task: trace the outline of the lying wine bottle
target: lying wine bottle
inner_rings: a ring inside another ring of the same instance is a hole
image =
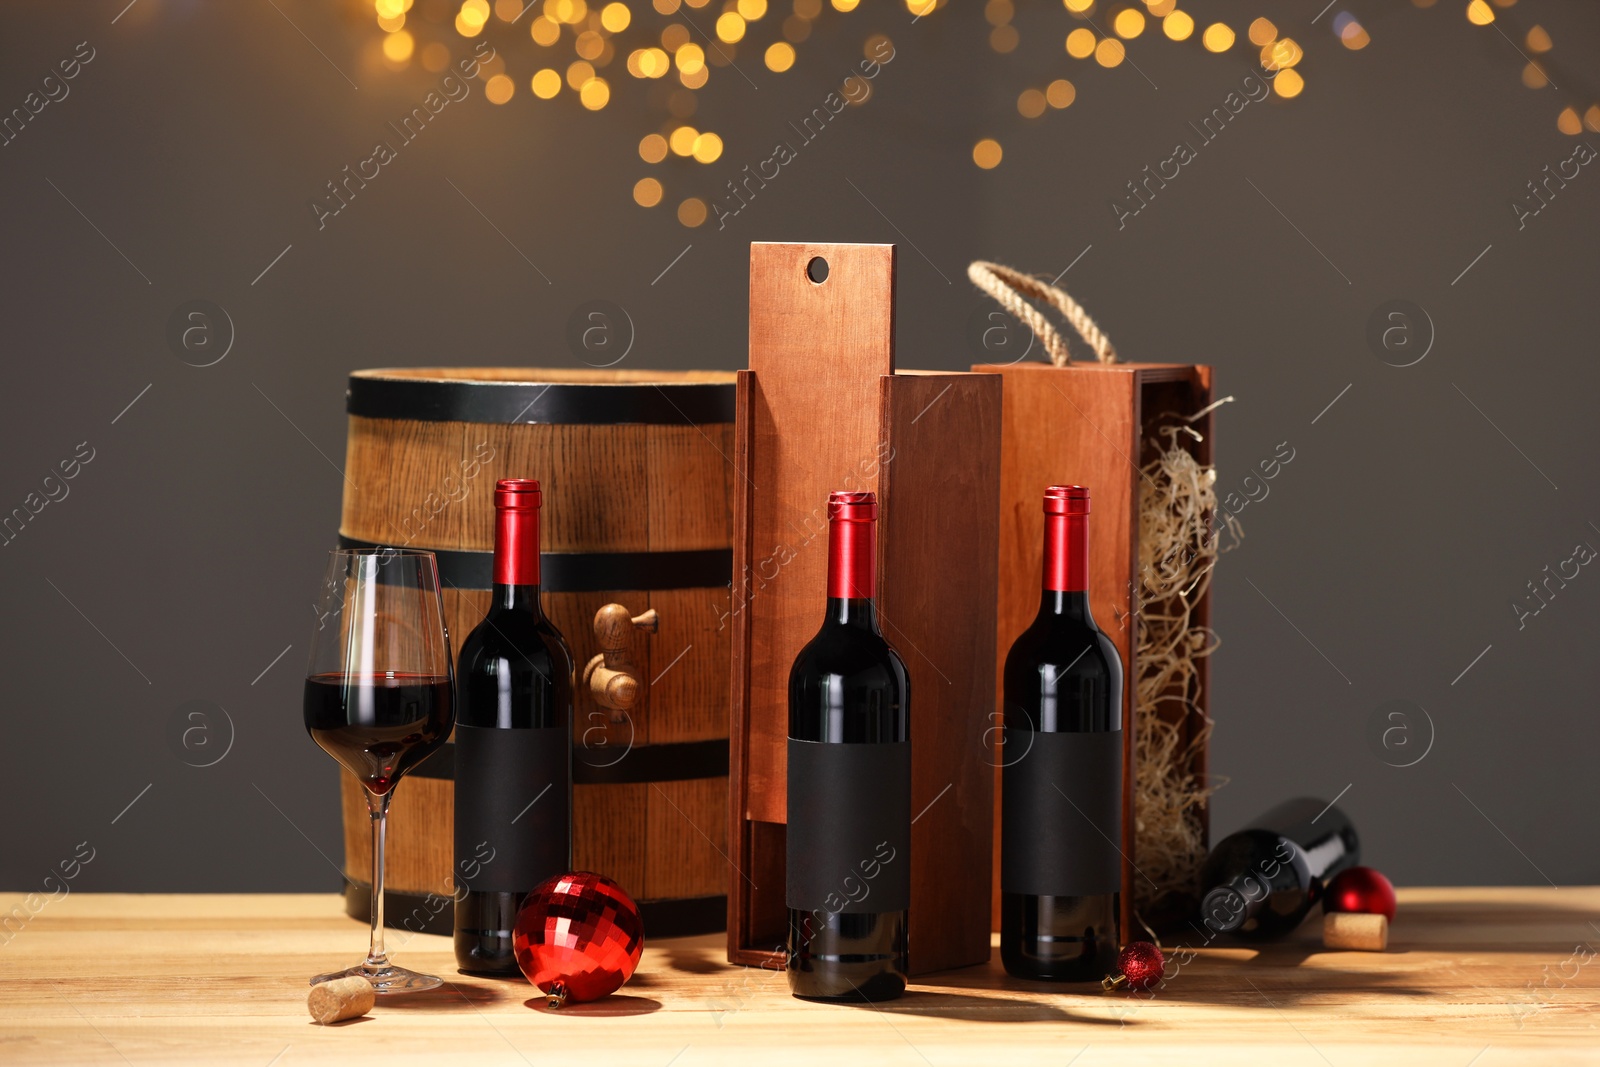
[[[1262,941],[1292,932],[1322,898],[1325,887],[1335,874],[1360,862],[1359,838],[1349,818],[1335,806],[1313,798],[1297,798],[1278,805],[1214,847],[1203,865],[1201,918],[1207,929]]]
[[[1116,968],[1121,871],[1122,787],[1122,666],[1115,646],[1093,621],[1088,598],[1088,490],[1079,486],[1051,486],[1044,494],[1043,589],[1039,613],[1008,652],[1003,677],[1001,908],[1001,958],[1006,971],[1016,977],[1045,980],[1098,981]]]
[[[573,660],[562,636],[543,614],[540,602],[539,482],[530,480],[500,480],[495,489],[494,586],[488,613],[462,644],[458,670],[459,703],[455,732],[455,953],[460,970],[472,974],[519,976],[513,948],[513,928],[524,896],[546,879],[571,870],[571,757],[573,702]]]
[[[880,633],[875,605],[876,497],[866,492],[834,492],[829,499],[829,554],[826,617],[817,635],[801,650],[790,672],[787,767],[786,900],[789,918],[787,970],[790,989],[797,997],[878,1000],[900,996],[907,982],[910,810],[909,683],[902,660]]]

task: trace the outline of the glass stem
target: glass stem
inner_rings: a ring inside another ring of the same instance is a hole
[[[366,964],[367,969],[376,969],[388,966],[384,941],[384,866],[387,812],[390,801],[390,793],[379,795],[368,792],[367,797],[371,825],[372,853],[372,890],[370,946]]]

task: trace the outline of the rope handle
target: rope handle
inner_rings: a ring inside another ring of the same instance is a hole
[[[1029,327],[1043,343],[1055,367],[1072,363],[1070,350],[1057,329],[1043,313],[1026,300],[1024,296],[1045,302],[1052,306],[1072,325],[1083,340],[1094,352],[1099,362],[1108,364],[1117,362],[1116,352],[1110,341],[1084,309],[1063,290],[1037,278],[1000,264],[979,260],[969,264],[968,275],[971,281]]]

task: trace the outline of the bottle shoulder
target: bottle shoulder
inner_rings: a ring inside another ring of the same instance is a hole
[[[545,617],[526,612],[507,611],[491,612],[463,640],[458,661],[461,673],[501,660],[526,659],[538,664],[551,666],[559,673],[571,675],[573,665],[572,656],[563,636]]]
[[[847,684],[881,684],[906,689],[910,681],[902,658],[881,634],[865,629],[825,624],[797,655],[790,673],[791,684],[813,677],[838,677],[846,680]]]
[[[1003,671],[1004,681],[1009,690],[1014,683],[1023,691],[1036,690],[1052,678],[1067,679],[1099,680],[1120,690],[1123,675],[1120,654],[1109,636],[1095,627],[1045,618],[1038,619],[1019,635],[1008,651]]]

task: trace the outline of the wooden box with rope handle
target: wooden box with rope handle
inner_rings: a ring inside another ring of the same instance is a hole
[[[978,261],[969,266],[969,278],[1025,325],[1050,361],[974,365],[972,371],[998,375],[1003,383],[996,711],[1003,707],[1000,686],[1007,651],[1038,610],[1043,526],[1041,492],[1051,484],[1081,484],[1091,489],[1090,602],[1096,621],[1115,644],[1124,664],[1123,711],[1124,736],[1121,921],[1124,941],[1170,926],[1195,907],[1191,888],[1207,843],[1206,743],[1209,736],[1207,655],[1215,643],[1210,634],[1209,567],[1215,551],[1212,514],[1194,506],[1194,492],[1186,495],[1192,544],[1151,559],[1150,530],[1140,529],[1171,484],[1162,478],[1174,458],[1196,481],[1189,489],[1209,492],[1212,479],[1212,369],[1206,365],[1120,362],[1109,339],[1080,305],[1055,286],[1000,264]],[[1064,317],[1094,356],[1076,361],[1051,318],[1033,300]],[[999,929],[999,861],[995,861],[994,924]],[[1139,750],[1163,754],[1140,766]],[[995,843],[999,844],[999,791],[997,778]]]

